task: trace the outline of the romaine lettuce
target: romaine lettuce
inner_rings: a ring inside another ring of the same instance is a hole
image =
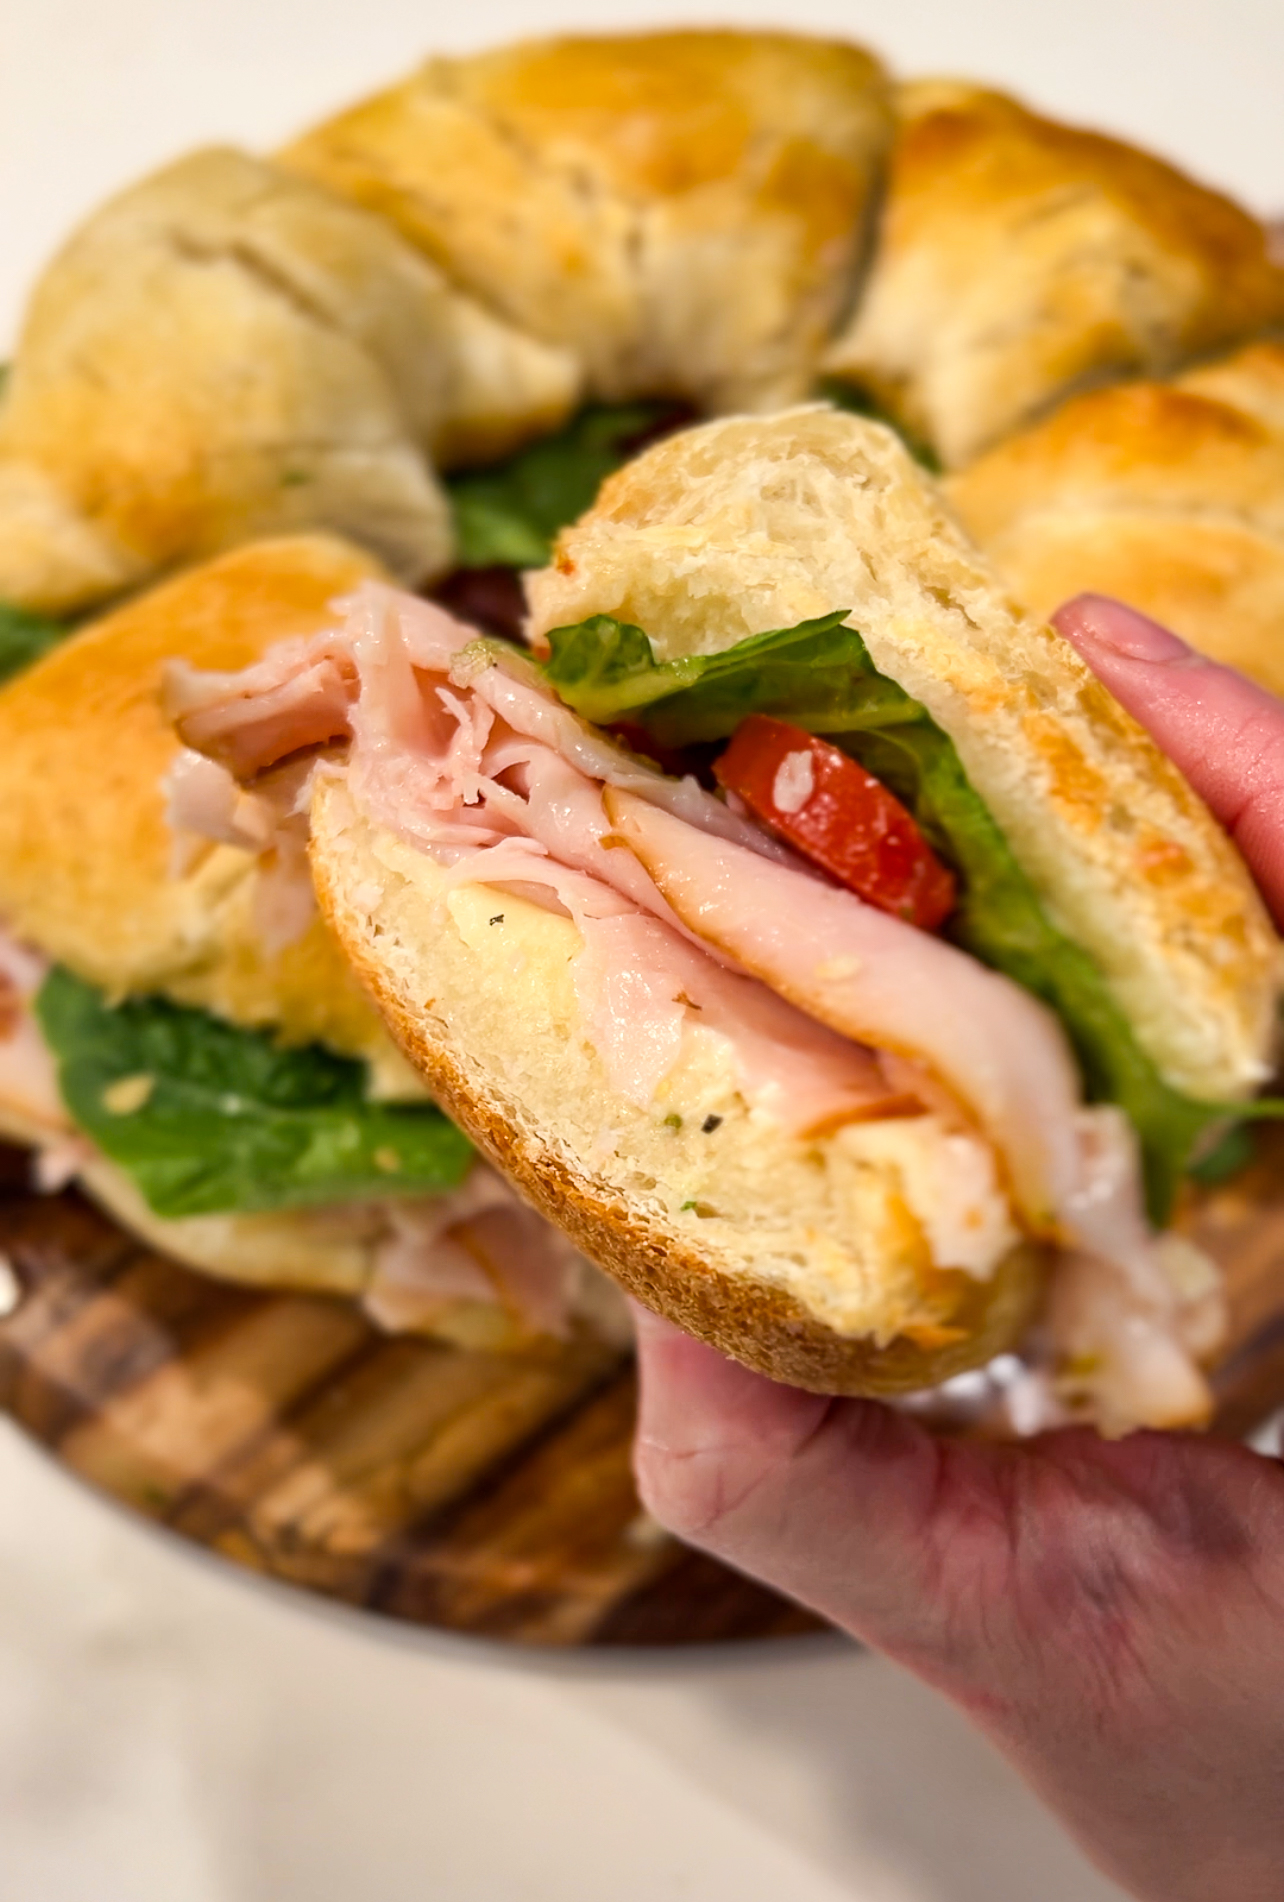
[[[156,1214],[170,1219],[220,1212],[253,1212],[399,1194],[430,1194],[451,1189],[464,1177],[473,1155],[466,1139],[434,1106],[374,1104],[366,1097],[366,1066],[316,1047],[282,1048],[267,1034],[235,1028],[204,1012],[151,997],[110,1005],[98,989],[56,966],[39,991],[35,1010],[57,1064],[62,1095],[77,1125],[126,1173]]]
[[[67,626],[15,606],[0,602],[0,683],[25,669],[62,640],[71,631]]]
[[[550,559],[556,533],[577,519],[594,501],[600,484],[646,442],[682,420],[684,413],[675,405],[655,402],[584,408],[560,430],[491,467],[460,472],[447,480],[457,536],[459,568],[540,567]]]

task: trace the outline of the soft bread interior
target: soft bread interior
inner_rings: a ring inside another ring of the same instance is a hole
[[[988,1278],[950,1268],[950,1244],[937,1225],[950,1193],[941,1176],[951,1153],[934,1118],[852,1126],[820,1138],[792,1137],[742,1098],[731,1046],[710,1030],[688,1030],[683,1053],[651,1107],[638,1109],[620,1097],[583,1028],[571,968],[583,940],[570,918],[483,885],[454,884],[434,861],[360,815],[342,781],[326,778],[313,799],[313,859],[324,910],[404,1046],[448,1109],[541,1208],[632,1291],[739,1358],[777,1377],[828,1391],[874,1392],[921,1386],[988,1358],[1013,1340],[1027,1321],[1039,1278],[1037,1262],[1009,1227],[1005,1198],[992,1181],[971,1197],[980,1220],[992,1223]]]
[[[876,666],[923,704],[955,742],[965,769],[1057,923],[1096,960],[1139,1040],[1173,1086],[1212,1099],[1245,1091],[1263,1082],[1273,1052],[1279,944],[1241,860],[1187,784],[1050,628],[1016,606],[946,511],[936,488],[888,429],[815,404],[766,418],[736,418],[704,425],[655,446],[605,484],[594,507],[560,538],[555,563],[528,580],[533,637],[600,612],[643,627],[661,659],[722,651],[747,636],[844,608],[864,637]]]

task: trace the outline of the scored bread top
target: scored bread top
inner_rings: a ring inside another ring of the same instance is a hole
[[[532,335],[576,351],[597,397],[684,395],[702,408],[765,408],[807,393],[824,340],[850,300],[891,127],[887,80],[878,60],[857,45],[799,35],[713,30],[559,38],[518,43],[461,59],[433,58],[405,80],[312,129],[279,155],[280,162],[386,216],[460,285]]]
[[[255,861],[247,852],[216,846],[181,877],[172,876],[174,840],[165,820],[162,782],[180,747],[157,698],[164,663],[177,655],[205,668],[230,671],[255,661],[278,639],[318,632],[333,621],[328,604],[380,571],[372,559],[335,538],[307,536],[248,545],[147,593],[71,637],[0,691],[0,920],[15,936],[114,994],[160,991],[246,1026],[274,1025],[292,1040],[321,1039],[341,1052],[370,1058],[389,1082],[411,1080],[319,917],[298,941],[268,958],[254,921]]]
[[[768,418],[728,419],[696,428],[653,447],[605,484],[594,507],[560,537],[553,565],[528,579],[533,637],[600,612],[643,627],[661,659],[721,651],[747,636],[847,608],[877,667],[923,704],[954,741],[968,774],[1057,923],[1094,957],[1144,1047],[1173,1086],[1208,1098],[1246,1091],[1264,1080],[1272,1053],[1280,965],[1278,942],[1239,855],[1186,783],[1053,630],[1016,606],[948,513],[937,488],[888,429],[816,404]]]
[[[1045,118],[1010,96],[962,80],[916,81],[897,90],[899,128],[875,262],[864,297],[827,359],[833,373],[867,388],[895,420],[932,445],[946,467],[958,467],[1086,382],[1142,372],[1159,373],[1284,321],[1284,273],[1270,259],[1265,229],[1247,211],[1162,161],[1121,141]]]
[[[1282,344],[1263,341],[1168,382],[1138,381],[1082,395],[974,462],[946,485],[951,506],[1015,593],[1036,613],[1045,614],[1079,590],[1114,595],[1172,628],[1201,651],[1248,673],[1273,691],[1284,692],[1284,353]]]

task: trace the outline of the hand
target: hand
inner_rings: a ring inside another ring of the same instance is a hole
[[[1079,1429],[1012,1446],[939,1441],[913,1419],[873,1402],[828,1400],[772,1384],[647,1314],[639,1313],[642,1392],[635,1468],[651,1513],[684,1538],[783,1590],[917,1673],[963,1707],[1074,1832],[1098,1866],[1147,1902],[1276,1902],[1284,1895],[1284,1466],[1243,1449],[1175,1435],[1142,1434],[1111,1444]],[[1284,920],[1284,703],[1195,654],[1173,636],[1116,603],[1084,596],[1054,619],[1113,695],[1150,731],[1238,842],[1278,921]]]

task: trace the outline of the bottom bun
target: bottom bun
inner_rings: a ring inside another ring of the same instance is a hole
[[[360,815],[340,780],[321,782],[313,802],[313,868],[322,908],[403,1048],[445,1108],[547,1218],[644,1304],[746,1365],[782,1382],[829,1394],[890,1395],[932,1386],[1009,1348],[1025,1332],[1040,1301],[1046,1270],[1042,1252],[1020,1241],[1009,1246],[987,1279],[935,1264],[896,1153],[914,1138],[910,1123],[849,1126],[826,1137],[795,1138],[744,1104],[730,1047],[707,1031],[693,1031],[655,1106],[639,1110],[615,1092],[581,1026],[570,968],[582,942],[572,920],[521,898],[471,883],[449,888],[444,868]]]

